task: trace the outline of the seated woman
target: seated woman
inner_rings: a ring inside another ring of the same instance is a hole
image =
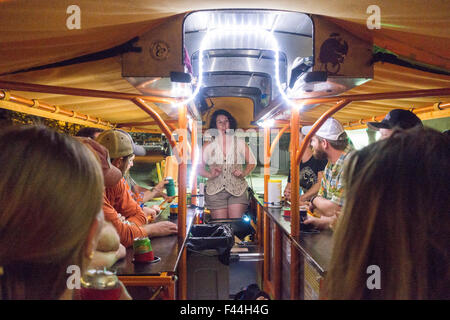
[[[236,121],[231,114],[221,109],[214,112],[211,118],[209,132],[213,137],[212,141],[203,145],[203,155],[199,165],[199,174],[204,177],[208,178],[206,185],[205,199],[206,205],[211,211],[211,215],[212,219],[236,219],[242,217],[248,206],[248,185],[245,177],[252,172],[256,165],[256,160],[246,143],[235,135],[235,131],[237,127]]]
[[[66,135],[58,133],[44,126],[15,126],[0,130],[0,165],[2,169],[2,179],[0,179],[0,267],[0,296],[4,299],[72,299],[72,291],[67,288],[68,267],[77,265],[83,274],[94,255],[100,231],[104,220],[102,211],[103,181],[102,171],[98,162],[93,153],[79,141]],[[129,298],[122,284],[123,296]]]
[[[450,175],[450,138],[432,129],[415,128],[399,132],[395,132],[388,138],[370,145],[354,153],[346,164],[344,174],[346,201],[336,227],[332,257],[325,281],[325,299],[449,299],[450,275],[449,270],[448,237],[450,230],[450,205],[448,194]]]

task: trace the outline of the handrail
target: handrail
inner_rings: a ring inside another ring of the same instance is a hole
[[[72,118],[87,122],[90,124],[98,126],[104,128],[111,128],[114,126],[109,122],[105,121],[99,118],[92,118],[91,116],[67,110],[62,108],[58,106],[51,105],[35,99],[32,100],[21,97],[6,91],[0,90],[0,100],[8,101],[24,105],[31,108],[35,108],[39,110]]]
[[[344,95],[332,97],[314,98],[301,98],[293,100],[296,103],[301,103],[305,105],[314,104],[337,102],[343,100],[350,100],[353,102],[358,101],[381,100],[392,99],[411,98],[428,97],[433,96],[450,95],[450,88],[440,88],[436,89],[427,89],[419,90],[403,91],[387,92],[370,94],[366,94]]]
[[[290,124],[289,123],[285,125],[284,125],[281,130],[280,130],[270,146],[269,157],[271,157],[276,146],[278,142],[281,138],[281,137],[285,132],[286,131],[290,128]]]
[[[139,98],[132,99],[133,104],[134,103],[153,118],[166,136],[168,140],[172,147],[173,148],[175,148],[177,144],[171,133],[170,129],[158,113],[146,104],[143,100]]]
[[[68,87],[44,85],[27,83],[6,81],[0,80],[0,88],[12,90],[23,91],[57,94],[102,98],[106,98],[124,100],[131,100],[139,98],[145,101],[169,104],[177,102],[175,98],[159,96],[147,96],[128,93],[106,91],[98,90],[74,88]]]
[[[418,108],[414,108],[408,109],[412,112],[417,115],[424,113],[436,111],[442,111],[450,108],[450,103],[444,103],[435,105],[431,106],[429,106]],[[376,116],[371,118],[361,119],[360,120],[343,123],[344,128],[352,129],[353,124],[355,128],[356,127],[364,125],[368,122],[379,121],[383,120],[386,115],[387,114],[383,114],[383,115]]]

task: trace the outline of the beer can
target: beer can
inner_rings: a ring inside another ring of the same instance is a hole
[[[133,247],[134,257],[135,262],[149,262],[154,260],[154,256],[150,240],[148,237],[143,237],[141,238],[135,238],[133,243]]]
[[[166,189],[167,196],[172,197],[170,196],[175,196],[175,186],[174,181],[172,177],[166,177],[166,179],[169,183],[165,185]]]
[[[118,278],[114,272],[104,269],[90,269],[85,273],[81,279],[81,286],[80,295],[82,300],[118,300],[121,295],[121,289]]]

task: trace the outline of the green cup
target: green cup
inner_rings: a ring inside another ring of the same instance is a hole
[[[172,197],[170,196],[175,196],[175,186],[173,178],[169,177],[166,177],[166,179],[169,183],[165,185],[167,194],[167,196]]]

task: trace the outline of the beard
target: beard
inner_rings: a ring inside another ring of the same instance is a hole
[[[327,153],[321,149],[313,149],[313,155],[315,159],[319,160],[323,160],[327,159]]]

